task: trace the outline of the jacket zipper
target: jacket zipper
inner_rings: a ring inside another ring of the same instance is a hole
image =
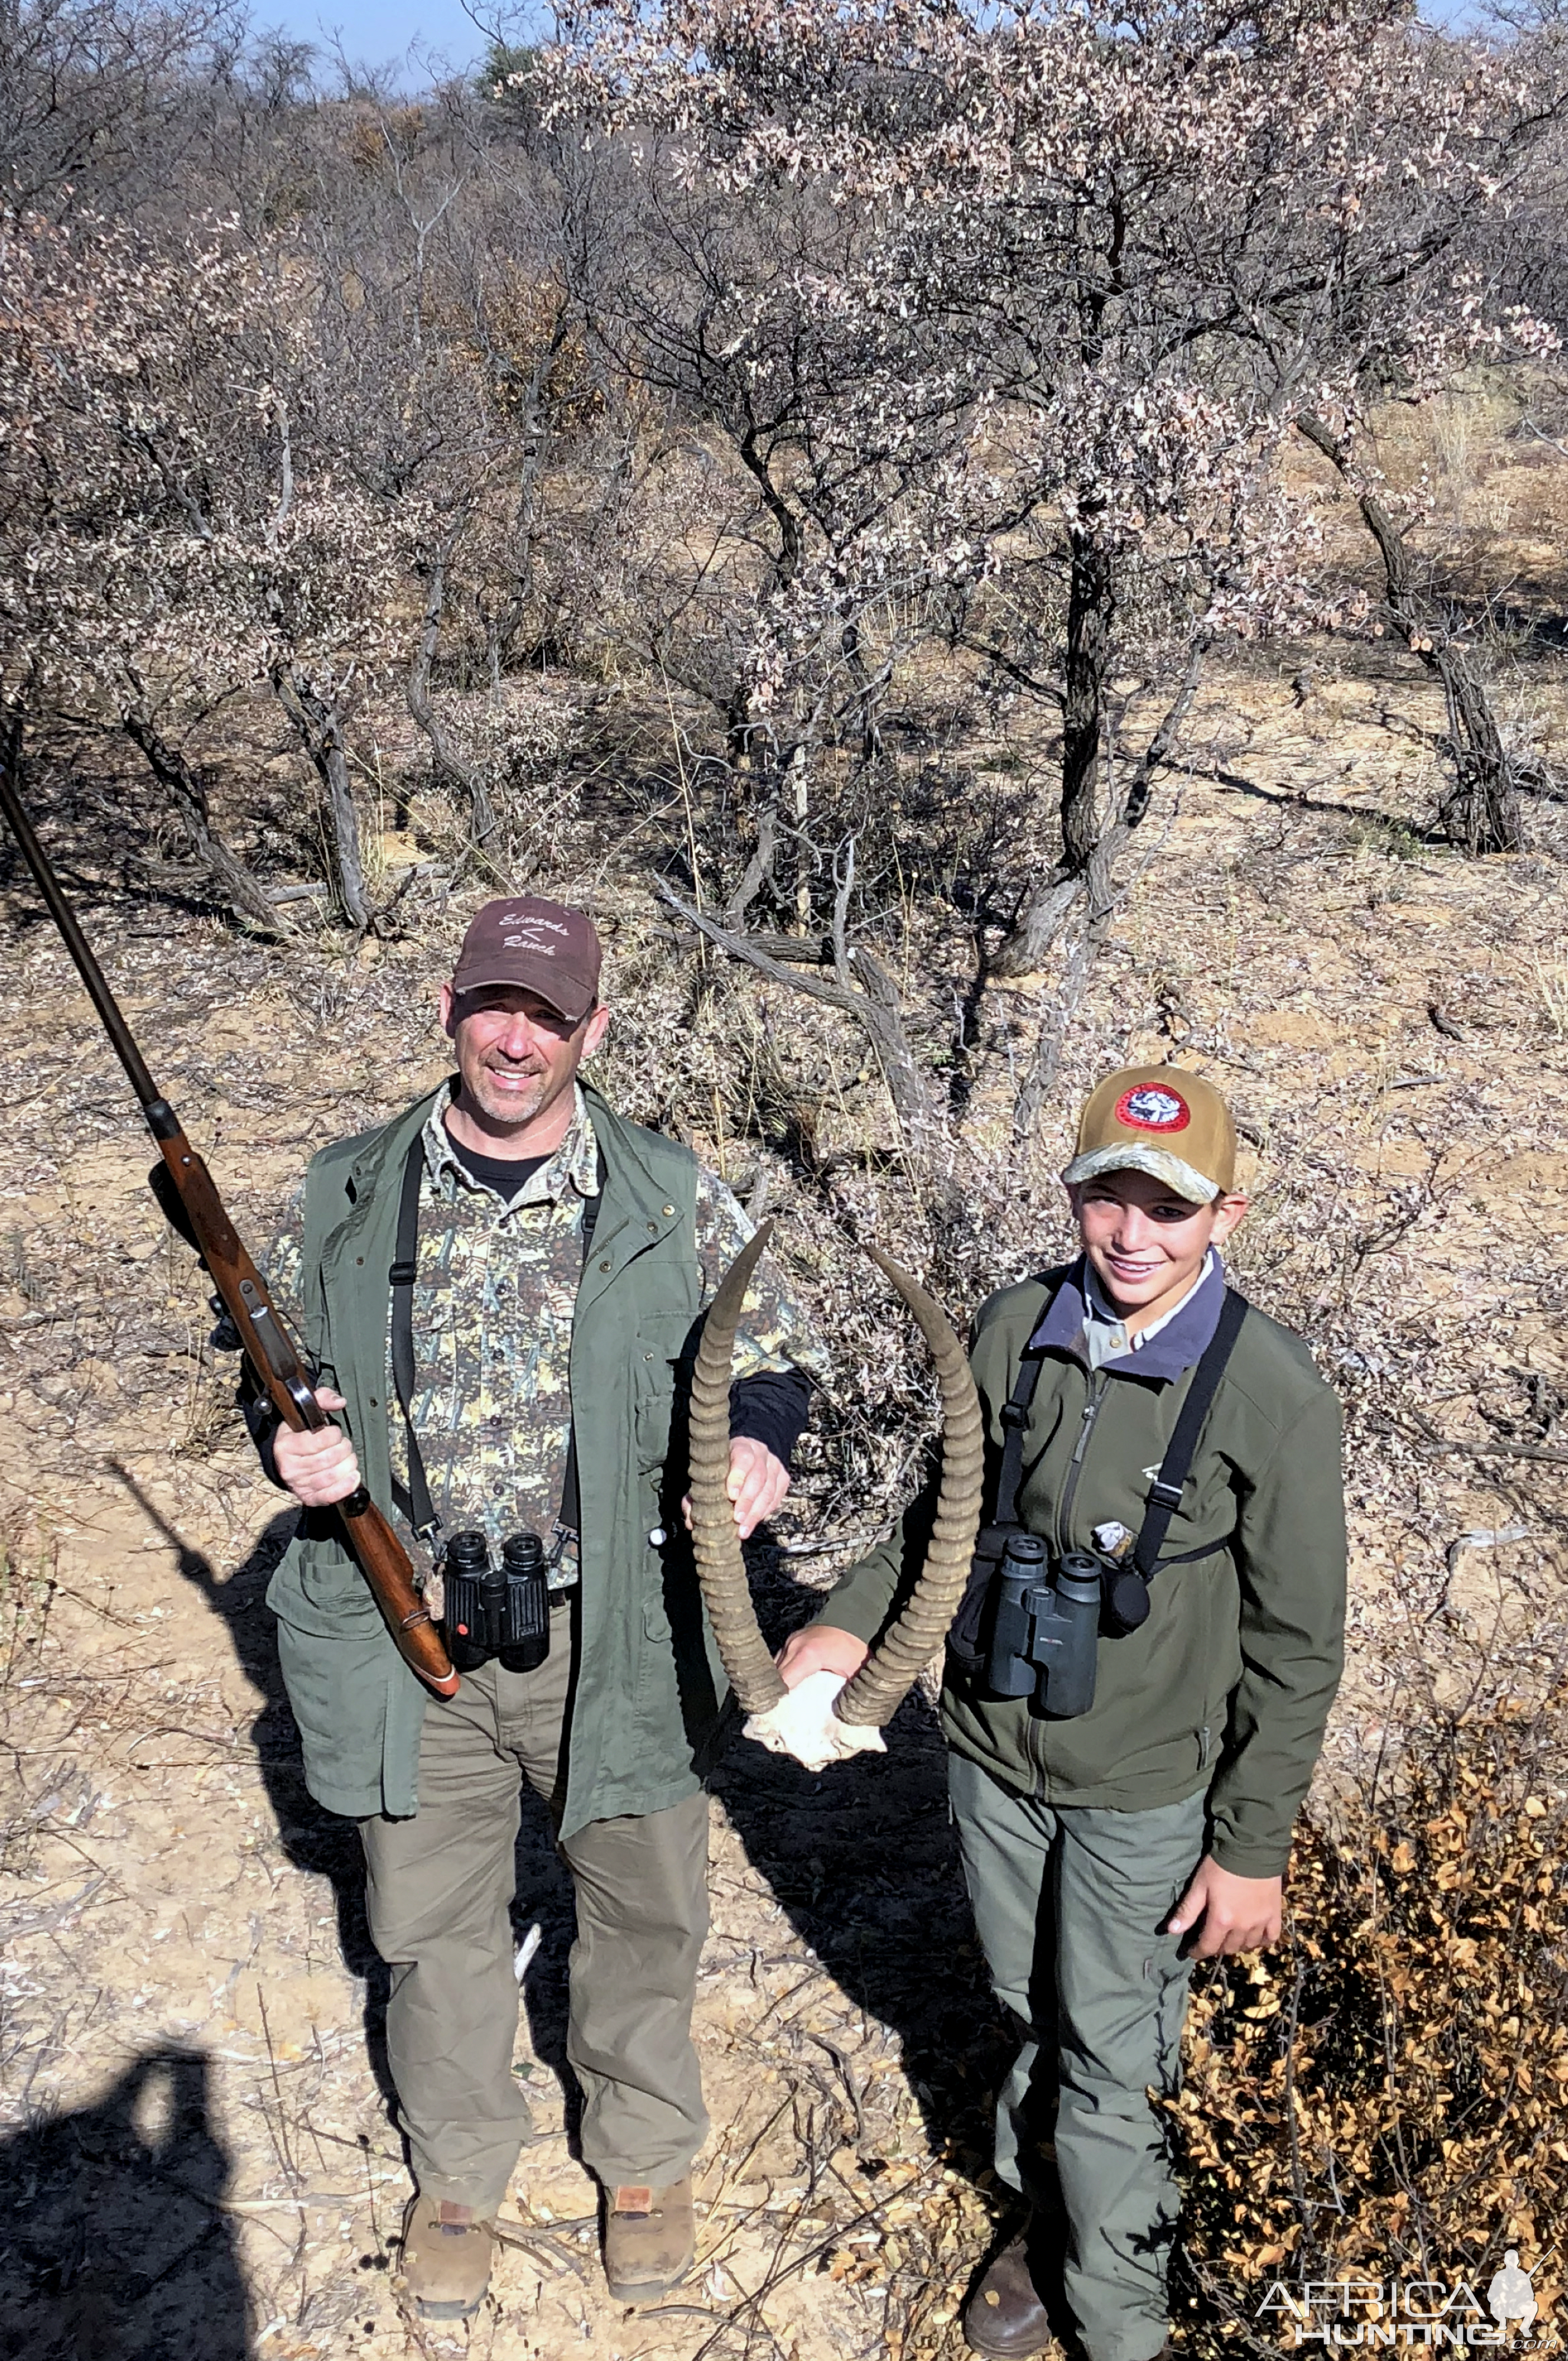
[[[1053,1517],[1056,1554],[1059,1557],[1066,1548],[1069,1521],[1090,1437],[1107,1393],[1107,1381],[1102,1369],[1090,1372],[1087,1397],[1080,1417],[1080,1426]],[[1031,1714],[1025,1719],[1025,1746],[1042,1783],[1042,1792],[1048,1792],[1048,1773],[1044,1754],[1046,1721]]]
[[[1067,1549],[1069,1521],[1089,1441],[1107,1393],[1107,1383],[1103,1370],[1096,1370],[1090,1374],[1088,1397],[1081,1414],[1080,1428],[1069,1466],[1054,1519],[1057,1555],[1061,1555]]]

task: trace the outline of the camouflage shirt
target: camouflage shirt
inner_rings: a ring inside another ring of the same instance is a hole
[[[599,1191],[598,1140],[582,1092],[577,1088],[573,1120],[560,1146],[509,1199],[469,1172],[455,1151],[444,1119],[452,1098],[450,1083],[436,1099],[424,1129],[416,1282],[411,1292],[414,1385],[410,1410],[433,1509],[446,1534],[479,1527],[495,1545],[516,1530],[533,1530],[549,1544],[558,1519],[570,1437],[569,1359],[576,1298],[584,1261],[584,1207]],[[795,1367],[822,1379],[827,1361],[774,1267],[765,1259],[747,1294],[732,1366],[737,1379]],[[754,1227],[719,1177],[702,1168],[696,1180],[695,1245],[706,1304]],[[268,1257],[268,1279],[286,1309],[298,1300],[304,1197],[301,1190]],[[389,1441],[393,1479],[406,1489],[409,1471],[408,1438],[389,1366]],[[576,1550],[567,1546],[551,1576],[555,1587],[576,1580]]]

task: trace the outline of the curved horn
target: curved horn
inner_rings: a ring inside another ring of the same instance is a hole
[[[926,1561],[908,1603],[871,1656],[836,1698],[834,1711],[841,1721],[883,1727],[945,1639],[958,1608],[970,1569],[982,1502],[984,1431],[978,1393],[964,1347],[942,1311],[912,1277],[873,1246],[865,1249],[909,1308],[933,1356],[941,1395],[943,1427],[942,1464],[936,1518]]]
[[[728,1488],[729,1456],[729,1404],[733,1345],[747,1287],[772,1233],[773,1222],[764,1222],[734,1261],[707,1310],[693,1375],[689,1427],[689,1463],[694,1551],[702,1595],[725,1672],[739,1703],[749,1713],[763,1713],[780,1701],[787,1692],[757,1624]]]

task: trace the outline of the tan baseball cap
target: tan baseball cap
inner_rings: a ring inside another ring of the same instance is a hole
[[[1207,1204],[1234,1189],[1237,1137],[1229,1109],[1218,1092],[1201,1077],[1171,1065],[1122,1069],[1100,1083],[1085,1104],[1080,1122],[1076,1156],[1061,1177],[1070,1186],[1118,1170],[1137,1170],[1157,1179],[1194,1204]]]
[[[523,895],[487,903],[467,928],[451,982],[455,995],[489,986],[510,985],[535,993],[572,1024],[579,1022],[596,1005],[603,955],[597,930],[586,915],[540,896]]]

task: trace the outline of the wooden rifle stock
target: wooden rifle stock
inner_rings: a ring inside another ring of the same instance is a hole
[[[164,1162],[149,1177],[164,1214],[196,1249],[211,1277],[256,1379],[269,1395],[281,1420],[293,1430],[319,1430],[329,1423],[309,1373],[249,1255],[234,1229],[210,1173],[155,1085],[15,790],[15,730],[5,762],[0,763],[0,804],[142,1106]],[[440,1696],[454,1695],[460,1682],[415,1582],[411,1563],[389,1523],[362,1487],[329,1511],[342,1520],[344,1537],[387,1621],[392,1638],[411,1668]]]

